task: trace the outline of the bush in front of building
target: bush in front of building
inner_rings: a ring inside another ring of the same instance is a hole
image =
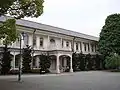
[[[51,59],[50,61],[49,55],[42,55],[44,54],[40,55],[40,74],[49,73],[50,72],[49,70],[51,63]]]
[[[40,68],[36,68],[38,69],[31,69],[31,73],[36,74],[40,74]]]
[[[72,59],[73,63],[72,61],[73,71],[78,71],[79,69],[80,62],[79,55],[80,54],[74,53],[72,55]],[[67,69],[66,71],[68,71]]]
[[[13,75],[17,75],[19,72],[19,70],[10,70],[8,74]]]
[[[23,64],[22,72],[25,73],[30,73],[31,71],[31,65],[30,65],[32,57],[31,56],[31,51],[32,51],[30,47],[31,46],[26,45],[26,48],[23,49],[23,55],[22,53],[23,61],[22,66]]]
[[[108,55],[105,59],[105,67],[108,69],[120,69],[120,55],[119,55],[115,53],[111,53],[109,57]]]
[[[4,47],[3,50],[4,50],[2,55],[3,55],[2,59],[1,68],[1,74],[4,75],[8,74],[11,68],[11,64],[12,58],[10,52],[9,50],[8,52],[8,48]]]
[[[86,66],[86,70],[92,70],[93,66],[91,55],[92,54],[88,54],[85,56]]]
[[[81,53],[73,53],[72,55],[73,67],[73,71],[80,71],[80,70],[84,71],[85,69],[85,65],[86,67],[85,62],[86,64],[85,59],[85,55]]]
[[[87,55],[80,53],[73,53],[72,57],[73,65],[73,70],[75,71],[79,71],[92,70],[98,70],[102,69],[104,65],[102,64],[104,64],[103,60],[104,62],[103,57],[102,55],[95,54],[97,55],[85,54]]]

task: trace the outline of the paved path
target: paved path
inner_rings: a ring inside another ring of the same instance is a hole
[[[17,78],[16,76],[5,76],[7,77],[0,76],[0,90],[120,90],[120,73],[114,73],[98,71],[90,71],[88,72],[69,73],[57,75],[55,74],[47,75],[41,75],[43,76],[37,75],[24,75],[22,79],[24,80],[20,83],[16,82]]]

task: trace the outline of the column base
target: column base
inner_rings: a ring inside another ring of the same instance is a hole
[[[71,74],[73,71],[73,69],[70,69]]]
[[[60,71],[56,71],[56,74],[60,74]]]

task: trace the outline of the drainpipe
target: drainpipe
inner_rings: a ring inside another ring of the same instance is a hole
[[[72,41],[72,51],[74,54],[74,46],[75,36]]]

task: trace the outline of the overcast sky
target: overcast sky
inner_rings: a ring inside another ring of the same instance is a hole
[[[45,0],[44,5],[44,13],[38,18],[28,18],[26,19],[38,22],[45,24],[54,26],[70,30],[76,31],[82,33],[91,35],[95,36],[99,36],[99,34],[103,25],[104,25],[105,19],[108,15],[115,13],[119,13],[120,9],[120,0]]]

